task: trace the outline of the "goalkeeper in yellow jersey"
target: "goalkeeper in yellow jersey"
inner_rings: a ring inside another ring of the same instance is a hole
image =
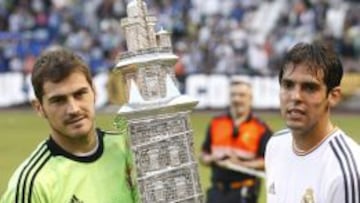
[[[37,148],[18,168],[11,178],[7,189],[0,202],[5,203],[42,203],[79,202],[92,203],[137,202],[137,191],[135,181],[133,180],[131,155],[127,145],[125,135],[110,135],[106,132],[97,128],[95,124],[95,93],[89,69],[82,59],[70,51],[61,48],[45,52],[36,60],[32,74],[32,82],[36,98],[33,105],[39,115],[46,120],[50,128],[50,137],[41,143]]]

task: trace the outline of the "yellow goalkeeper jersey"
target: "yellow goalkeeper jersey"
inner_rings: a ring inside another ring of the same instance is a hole
[[[50,138],[39,145],[35,151],[20,166],[16,171],[10,180],[8,187],[0,201],[2,203],[113,203],[120,202],[127,203],[138,202],[138,195],[134,178],[131,156],[126,140],[126,137],[121,135],[110,135],[102,130],[97,130],[99,141],[99,145],[96,151],[92,155],[80,157],[68,153],[61,148]]]

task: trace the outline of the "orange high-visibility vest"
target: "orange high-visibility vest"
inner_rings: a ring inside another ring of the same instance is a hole
[[[245,121],[238,126],[236,126],[238,130],[234,132],[236,128],[235,127],[232,119],[228,116],[221,116],[216,118],[212,121],[210,126],[211,146],[211,153],[217,157],[221,158],[225,156],[231,152],[236,154],[239,158],[246,159],[252,159],[256,157],[259,149],[259,143],[267,128],[264,124],[255,117],[251,116]]]

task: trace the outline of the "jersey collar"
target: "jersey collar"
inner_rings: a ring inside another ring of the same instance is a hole
[[[49,149],[53,156],[63,156],[74,161],[88,163],[96,161],[99,157],[100,158],[104,150],[104,145],[103,140],[104,132],[99,129],[96,129],[96,132],[98,137],[99,145],[96,151],[92,154],[88,156],[77,156],[66,151],[62,148],[50,137],[47,141],[47,145]]]

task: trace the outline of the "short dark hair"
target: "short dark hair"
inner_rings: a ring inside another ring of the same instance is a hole
[[[343,74],[343,69],[342,64],[339,58],[334,50],[324,44],[320,42],[316,42],[312,43],[299,43],[297,44],[287,52],[283,60],[279,74],[279,83],[282,80],[283,74],[288,64],[293,63],[295,66],[300,64],[304,64],[308,66],[309,70],[316,74],[320,71],[323,73],[323,80],[326,85],[328,94],[334,87],[336,87],[340,85]]]
[[[63,80],[71,74],[75,72],[79,72],[83,73],[86,78],[87,82],[92,86],[92,79],[91,74],[89,68],[85,62],[77,55],[73,52],[64,48],[56,48],[55,50],[51,50],[43,52],[38,58],[35,63],[33,69],[31,79],[34,90],[35,95],[38,100],[42,103],[42,98],[44,93],[43,86],[46,81],[50,81],[55,83],[59,82]]]

